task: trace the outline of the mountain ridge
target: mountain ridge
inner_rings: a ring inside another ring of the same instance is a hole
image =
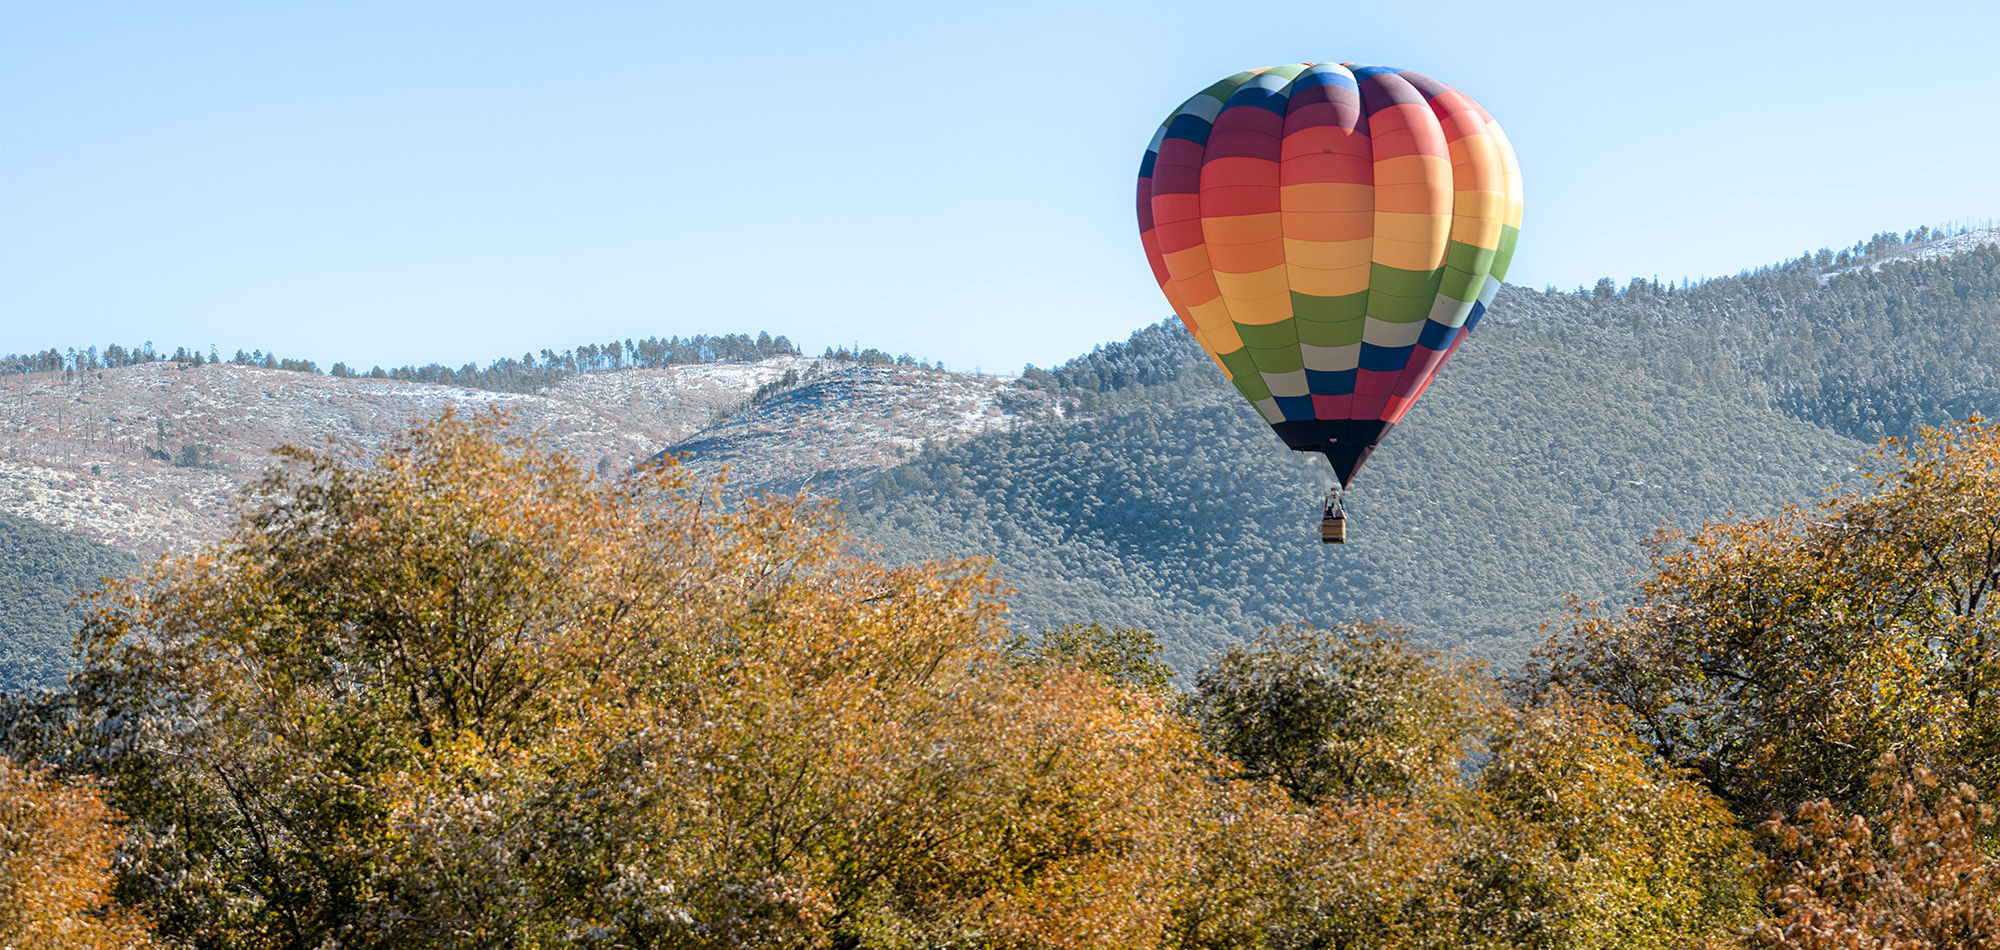
[[[1090,619],[1154,627],[1183,668],[1266,622],[1388,618],[1418,622],[1432,639],[1510,665],[1565,594],[1617,593],[1653,529],[1814,498],[1878,437],[2000,406],[2000,247],[1978,233],[1911,242],[1888,236],[1686,288],[1640,280],[1565,294],[1506,286],[1488,319],[1355,483],[1353,544],[1330,553],[1311,537],[1324,476],[1279,445],[1175,320],[1160,322],[1047,370],[1028,366],[1019,377],[951,373],[879,352],[579,371],[531,394],[223,363],[159,361],[96,371],[0,374],[0,510],[150,557],[218,536],[236,485],[261,471],[271,447],[332,437],[363,453],[417,417],[498,408],[601,473],[669,454],[703,474],[728,473],[732,493],[809,491],[839,500],[858,532],[888,558],[992,555],[1012,584],[1019,628]]]

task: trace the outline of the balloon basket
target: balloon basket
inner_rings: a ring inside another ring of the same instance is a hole
[[[1338,514],[1330,514],[1324,517],[1320,525],[1320,540],[1325,544],[1344,544],[1346,539],[1346,520],[1343,513]]]

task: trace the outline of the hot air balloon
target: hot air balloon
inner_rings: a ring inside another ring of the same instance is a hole
[[[1475,326],[1498,290],[1515,247],[1522,213],[1521,182],[1515,155],[1497,123],[1469,96],[1424,75],[1393,67],[1307,62],[1242,72],[1209,86],[1172,111],[1153,138],[1138,172],[1137,207],[1141,238],[1155,277],[1178,316],[1237,388],[1292,450],[1325,454],[1338,481],[1322,512],[1322,541],[1345,540],[1343,495],[1360,468]]]

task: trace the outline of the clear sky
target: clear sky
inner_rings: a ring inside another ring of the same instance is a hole
[[[1890,230],[2000,217],[2000,14],[1990,2],[1646,3],[1291,3],[874,3],[0,2],[0,353],[119,343],[253,349],[356,366],[470,362],[615,338],[771,330],[811,350],[853,342],[991,372],[1055,363],[1171,314],[1143,262],[1132,211],[1134,170],[1155,125],[1189,93],[1242,68],[1310,59],[1413,67],[1470,93],[1506,127],[1524,168],[1527,216],[1511,282],[1536,287],[1727,274]]]

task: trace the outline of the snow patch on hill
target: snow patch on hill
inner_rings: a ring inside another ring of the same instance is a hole
[[[877,475],[931,444],[954,444],[989,430],[1045,417],[1052,411],[1040,393],[1022,388],[1019,378],[961,374],[942,371],[812,360],[814,365],[739,412],[664,450],[703,475],[727,471],[733,491],[790,494],[805,490],[832,497],[869,485]]]
[[[1826,272],[1818,276],[1822,286],[1837,276],[1877,270],[1886,263],[1935,260],[1966,252],[1985,245],[2000,244],[2000,227],[1973,231],[1923,243],[1900,246],[1882,257],[1857,265]]]
[[[827,493],[864,483],[927,441],[953,442],[1018,417],[1039,395],[1020,395],[1017,380],[784,356],[759,362],[702,364],[581,374],[535,394],[509,394],[396,380],[353,378],[226,364],[186,366],[168,362],[79,374],[46,373],[0,379],[0,510],[72,530],[144,555],[191,548],[225,530],[236,486],[263,473],[271,449],[284,444],[321,445],[330,437],[346,448],[367,454],[415,420],[432,419],[448,407],[464,412],[509,411],[522,426],[601,471],[618,471],[668,449],[695,453],[696,467],[709,472],[727,464],[743,490],[793,491],[806,485]]]

